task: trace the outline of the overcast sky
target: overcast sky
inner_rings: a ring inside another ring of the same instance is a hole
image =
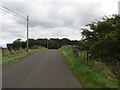
[[[18,2],[20,0],[17,0],[17,2],[14,0],[3,0],[2,3],[2,5],[19,14],[26,17],[28,14],[30,21],[29,38],[35,38],[33,39],[42,38],[68,38],[72,40],[80,40],[81,38],[80,28],[85,27],[85,25],[97,19],[99,20],[101,16],[108,15],[117,14],[118,12],[118,1],[120,0],[58,0],[30,0],[25,1],[25,0]],[[0,33],[0,46],[1,46],[5,47],[6,43],[10,43],[17,39],[17,38],[21,38],[22,40],[26,40],[26,22],[24,18],[18,16],[18,17],[12,15],[2,10],[2,14],[0,11],[0,27],[1,25],[0,30],[2,30]]]

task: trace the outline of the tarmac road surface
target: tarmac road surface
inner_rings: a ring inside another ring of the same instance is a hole
[[[3,88],[79,88],[81,87],[79,82],[73,74],[70,69],[68,65],[65,61],[63,55],[57,50],[52,49],[50,50],[43,50],[39,52],[35,53],[20,60],[14,63],[8,65],[4,67],[3,66],[2,77],[3,75],[2,80],[3,78],[2,84]]]

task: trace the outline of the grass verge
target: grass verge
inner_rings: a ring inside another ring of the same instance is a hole
[[[34,53],[41,50],[46,49],[44,48],[41,48],[37,49],[32,49],[27,52],[27,51],[22,52],[24,51],[20,52],[19,50],[18,52],[10,53],[9,54],[2,57],[2,63],[1,61],[2,66],[3,66],[16,61],[19,60],[19,59]]]
[[[73,55],[72,48],[64,47],[62,48],[60,48],[60,50],[63,54],[65,58],[65,59],[70,66],[72,70],[76,76],[79,80],[83,88],[118,88],[118,84],[110,82],[107,78],[98,71],[95,70],[97,69],[92,68],[92,67],[85,64],[81,62],[80,61],[78,58]]]

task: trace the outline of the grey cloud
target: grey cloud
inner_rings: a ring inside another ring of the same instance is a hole
[[[45,2],[45,6],[43,5],[44,7],[48,7],[47,10],[48,11],[44,11],[47,9],[45,8],[40,8],[42,9],[46,9],[44,10],[40,10],[40,13],[38,9],[38,12],[34,12],[31,7],[31,5],[28,5],[27,9],[24,6],[25,6],[25,4],[21,2],[20,6],[15,6],[17,11],[19,11],[19,9],[17,10],[17,8],[22,8],[20,9],[22,10],[26,10],[29,8],[28,12],[29,11],[31,11],[27,14],[30,14],[30,26],[32,27],[41,26],[45,28],[50,28],[67,26],[74,27],[81,27],[79,26],[84,25],[88,23],[88,21],[93,20],[93,18],[100,16],[95,12],[97,12],[100,10],[96,8],[96,5],[99,9],[100,5],[97,4],[99,3],[94,3],[91,5],[87,4],[83,6],[83,5],[80,4],[82,3],[72,3],[74,4],[70,3],[49,3],[51,4],[47,3],[47,5]],[[17,23],[22,24],[25,26],[26,26],[26,22],[24,20],[20,19],[17,22]],[[61,13],[58,12],[62,9],[64,11]],[[70,11],[65,8],[71,8],[71,10]],[[68,13],[66,14],[65,12],[67,11]],[[48,15],[43,15],[41,14],[46,14]],[[22,6],[22,3],[23,7],[19,7],[21,6]],[[101,13],[100,11],[99,13]],[[67,10],[64,10],[65,9]]]

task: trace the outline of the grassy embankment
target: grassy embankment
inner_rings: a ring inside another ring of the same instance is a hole
[[[19,60],[19,59],[34,53],[41,50],[46,49],[44,48],[40,48],[38,49],[31,49],[27,52],[28,51],[19,51],[12,53],[10,53],[6,55],[2,56],[2,62],[1,61],[0,64],[2,63],[3,66],[5,65],[16,61]]]
[[[83,88],[117,88],[118,86],[117,82],[113,82],[115,83],[109,81],[108,78],[107,78],[102,74],[101,74],[99,70],[97,70],[94,68],[88,65],[83,63],[76,57],[74,55],[71,48],[65,47],[61,48],[60,49],[60,50],[63,54],[65,58],[65,59],[70,66],[72,70],[76,76],[79,80]]]

